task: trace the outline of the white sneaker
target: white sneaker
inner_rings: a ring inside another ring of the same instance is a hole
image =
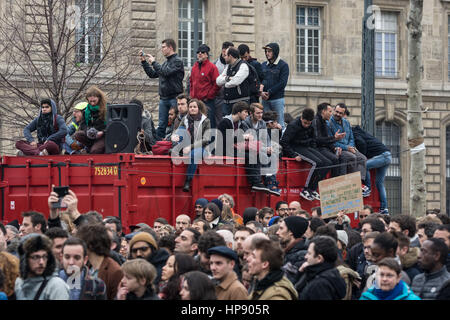
[[[300,196],[309,201],[313,201],[314,199],[314,198],[311,194],[307,189],[304,189],[300,192]]]
[[[311,191],[311,194],[313,198],[320,201],[320,195],[317,191],[313,191],[312,193]]]

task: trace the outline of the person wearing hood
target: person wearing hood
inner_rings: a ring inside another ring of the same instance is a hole
[[[227,64],[225,60],[227,49],[230,47],[234,47],[233,43],[228,41],[224,41],[222,45],[222,50],[219,56],[219,57],[214,63],[218,70],[220,76],[224,70],[227,66]],[[221,120],[224,115],[226,114],[222,114],[223,107],[224,101],[224,87],[220,87],[215,100],[216,121],[217,125]]]
[[[141,258],[146,260],[152,264],[156,268],[157,274],[153,283],[157,287],[161,279],[162,269],[166,263],[170,255],[166,250],[159,248],[157,243],[154,237],[150,233],[146,232],[138,232],[130,241],[129,246],[129,250],[130,254],[128,260],[133,259]]]
[[[224,103],[222,112],[223,116],[230,115],[232,112],[232,108],[235,103],[242,101],[248,103],[250,102],[250,84],[249,77],[250,71],[247,63],[240,58],[239,51],[233,47],[227,48],[225,59],[227,66],[215,81],[219,87],[224,87]]]
[[[133,99],[128,103],[138,105],[142,113],[142,117],[140,135],[141,138],[139,139],[140,143],[140,149],[137,151],[144,154],[148,154],[152,147],[157,142],[158,138],[156,134],[156,130],[153,122],[151,112],[145,109],[143,104],[141,100]]]
[[[194,206],[195,216],[197,218],[201,218],[203,210],[203,209],[209,202],[207,199],[203,198],[198,198],[195,202]]]
[[[197,99],[191,99],[189,102],[188,113],[182,120],[178,129],[184,128],[184,130],[179,131],[180,135],[176,134],[172,135],[172,142],[181,142],[182,152],[184,156],[189,156],[189,159],[185,183],[183,187],[184,192],[190,192],[191,182],[197,169],[197,165],[202,162],[203,157],[208,153],[204,150],[211,140],[210,134],[211,124],[206,115],[207,111],[205,104],[201,101]]]
[[[45,155],[54,155],[59,154],[62,149],[63,142],[67,132],[67,127],[63,117],[58,115],[56,103],[51,99],[45,99],[41,101],[39,115],[24,128],[24,136],[26,140],[16,141],[17,155],[21,156],[26,155],[30,156]],[[31,133],[35,131],[37,132],[37,143]]]
[[[263,47],[267,59],[268,60],[262,63],[262,73],[263,75],[261,95],[264,107],[264,111],[276,111],[279,116],[278,121],[285,129],[284,115],[285,105],[285,101],[284,97],[285,93],[285,88],[287,84],[289,76],[289,65],[279,57],[280,49],[278,43],[270,43]]]
[[[335,240],[328,236],[317,236],[312,239],[310,243],[305,257],[306,259],[299,271],[304,273],[300,280],[294,285],[299,295],[299,300],[342,300],[346,294],[346,285],[344,280],[335,266],[338,256],[338,248]]]
[[[215,98],[220,88],[216,85],[216,80],[219,75],[219,72],[215,64],[209,61],[209,54],[210,48],[205,44],[201,44],[197,50],[197,61],[192,68],[189,79],[190,89],[190,96],[191,98],[200,100],[204,102],[208,109],[208,117],[211,123],[211,128],[216,128],[216,121]]]
[[[18,250],[20,257],[20,277],[16,279],[15,288],[15,292],[17,300],[69,300],[69,286],[57,275],[56,260],[52,252],[52,242],[47,236],[38,234],[30,234],[22,238]]]

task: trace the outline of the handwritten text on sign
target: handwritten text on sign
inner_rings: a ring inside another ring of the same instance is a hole
[[[319,182],[320,198],[322,214],[322,218],[330,218],[336,216],[339,211],[344,210],[348,213],[358,211],[362,211],[363,207],[363,203],[361,185],[361,176],[359,171],[357,172],[325,180]]]

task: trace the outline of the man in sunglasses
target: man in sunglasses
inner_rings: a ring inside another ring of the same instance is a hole
[[[209,54],[210,48],[205,44],[201,44],[197,50],[197,61],[192,68],[189,79],[190,91],[190,97],[201,100],[205,103],[208,108],[208,117],[211,122],[211,128],[216,128],[215,105],[215,98],[220,89],[216,84],[216,80],[219,75],[218,67],[209,61]]]
[[[162,269],[166,262],[169,257],[169,253],[163,249],[159,249],[158,245],[154,237],[150,234],[146,232],[138,232],[130,241],[129,246],[129,250],[130,254],[129,259],[134,259],[141,258],[146,260],[152,264],[156,268],[157,272],[157,276],[154,282],[157,286],[161,278]]]

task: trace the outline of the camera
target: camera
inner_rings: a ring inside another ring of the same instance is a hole
[[[52,203],[52,207],[53,209],[60,208],[67,208],[67,205],[63,205],[62,203],[62,199],[67,195],[69,194],[69,186],[64,186],[56,187],[57,186],[53,187],[53,191],[57,193],[58,195],[58,202],[56,202]]]
[[[141,51],[141,56],[144,57],[145,55],[145,53],[143,49]]]

